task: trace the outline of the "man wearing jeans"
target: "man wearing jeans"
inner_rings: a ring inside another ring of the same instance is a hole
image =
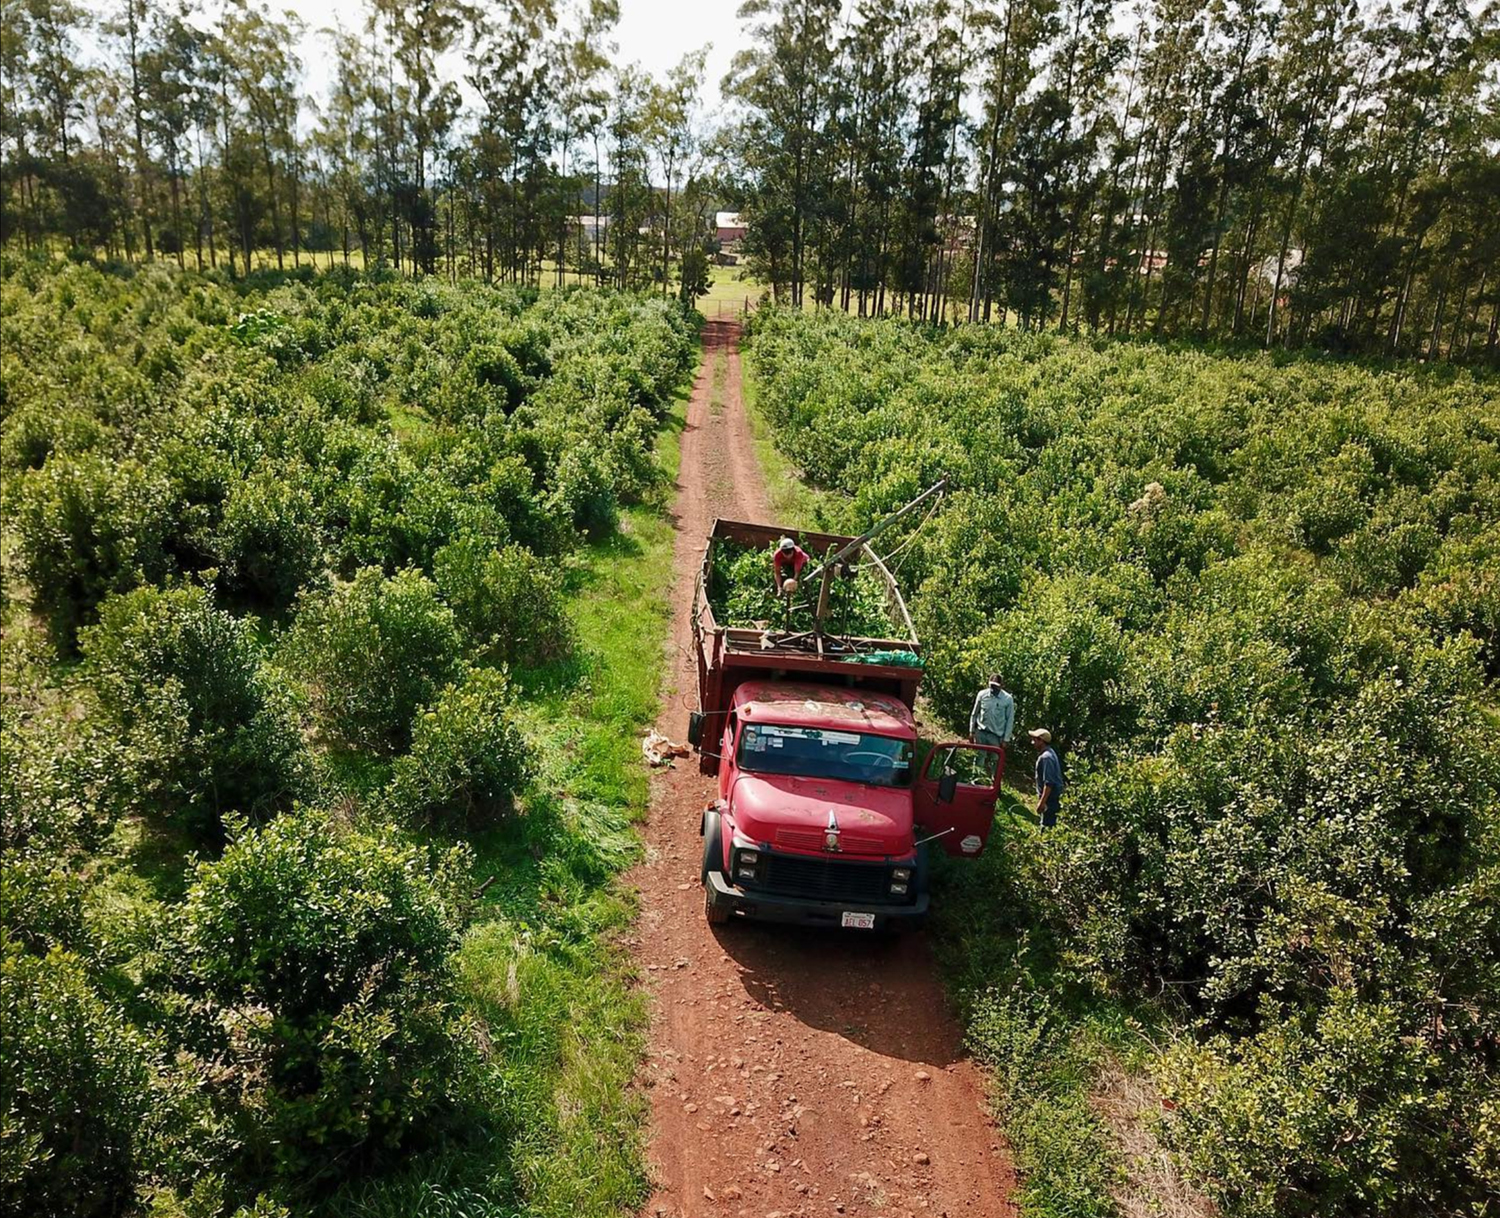
[[[975,743],[993,746],[1007,746],[1012,739],[1014,724],[1014,701],[1012,695],[1004,689],[1000,674],[991,675],[988,686],[977,693],[970,720],[970,740]]]
[[[1059,759],[1051,741],[1051,733],[1046,729],[1033,729],[1027,734],[1038,754],[1035,769],[1035,780],[1037,796],[1036,812],[1042,827],[1051,827],[1055,825],[1060,802],[1060,796],[1065,784]]]

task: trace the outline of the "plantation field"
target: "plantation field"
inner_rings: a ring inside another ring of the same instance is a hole
[[[46,1214],[621,1214],[644,1199],[639,1102],[632,1092],[644,1016],[619,939],[632,905],[614,879],[638,849],[631,825],[647,801],[637,737],[653,714],[672,535],[662,504],[674,470],[681,387],[696,350],[691,319],[663,300],[588,290],[547,293],[367,280],[337,271],[302,283],[261,276],[248,286],[159,266],[127,276],[19,261],[0,282],[4,586],[0,881],[3,886],[3,1184],[6,1212]]]
[[[1024,800],[1012,800],[985,858],[940,874],[935,939],[977,1055],[989,1066],[1030,1216],[1154,1212],[1152,1145],[1179,1151],[1182,1170],[1230,1216],[1487,1213],[1500,1203],[1500,559],[1500,384],[1465,372],[1068,341],[985,328],[936,333],[898,324],[764,309],[752,318],[748,354],[761,446],[775,443],[771,496],[803,525],[847,528],[879,517],[946,473],[955,490],[898,563],[929,661],[924,687],[939,718],[962,731],[975,690],[997,669],[1016,697],[1018,728],[1048,726],[1061,742],[1068,784],[1059,828],[1039,831]],[[1029,776],[1024,746],[1011,754],[1018,778]]]

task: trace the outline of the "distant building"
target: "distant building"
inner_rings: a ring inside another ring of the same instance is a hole
[[[936,223],[941,236],[945,252],[953,254],[974,248],[977,231],[977,217],[973,215],[943,215],[938,217]]]
[[[715,222],[715,237],[722,247],[738,245],[748,234],[748,226],[741,213],[721,211],[716,213]]]

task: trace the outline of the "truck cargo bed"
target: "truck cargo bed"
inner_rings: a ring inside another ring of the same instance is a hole
[[[832,547],[848,545],[851,537],[746,522],[718,519],[708,537],[696,582],[693,615],[699,684],[699,706],[707,724],[704,738],[713,739],[736,687],[746,679],[789,676],[828,684],[869,689],[898,697],[909,707],[914,705],[921,674],[921,652],[906,604],[890,571],[867,544],[859,550],[859,564],[875,572],[884,587],[892,637],[848,636],[723,624],[716,621],[709,595],[716,552],[723,543],[769,550],[783,535],[797,538],[817,566]],[[706,774],[717,771],[718,760],[707,750],[701,754],[701,767]]]

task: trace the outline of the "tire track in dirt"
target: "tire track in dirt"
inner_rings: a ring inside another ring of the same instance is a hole
[[[854,934],[732,924],[710,928],[702,909],[700,813],[717,792],[690,757],[654,776],[645,861],[634,874],[642,904],[637,952],[654,1003],[648,1062],[654,1192],[645,1212],[651,1218],[806,1218],[832,1216],[1012,1215],[1013,1176],[999,1135],[984,1113],[980,1074],[959,1052],[960,1032],[947,1007],[923,936],[876,942]],[[714,517],[766,520],[767,500],[741,396],[737,322],[713,321],[704,330],[704,357],[689,405],[675,509],[673,612],[660,731],[680,741],[697,695],[690,618],[694,575]],[[710,409],[719,359],[721,409]]]

